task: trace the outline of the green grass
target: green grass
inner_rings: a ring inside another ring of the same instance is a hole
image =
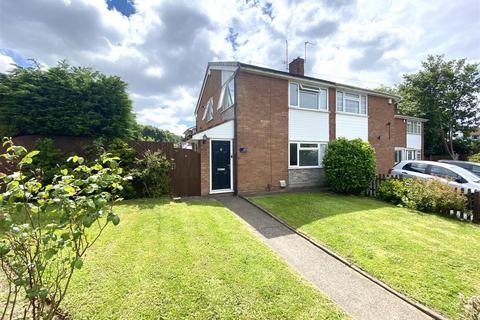
[[[355,264],[399,291],[453,318],[457,318],[460,311],[459,293],[469,296],[480,295],[480,226],[397,207],[369,198],[337,195],[325,193],[292,193],[287,194],[252,197],[253,201],[271,212],[290,225],[326,245]]]
[[[73,319],[274,319],[343,319],[347,316],[305,280],[290,270],[266,245],[256,238],[238,218],[217,202],[205,201],[175,203],[164,200],[127,201],[117,209],[122,221],[117,227],[110,226],[88,254],[83,268],[75,275],[64,306],[72,315]]]

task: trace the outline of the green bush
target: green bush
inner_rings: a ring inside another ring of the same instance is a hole
[[[137,192],[137,196],[153,198],[168,194],[170,191],[170,172],[173,167],[173,162],[167,158],[162,152],[153,152],[149,150],[145,152],[145,153],[141,159],[137,159],[135,163],[135,169],[132,170],[133,184]]]
[[[474,162],[479,162],[480,164],[480,153],[477,153],[473,155],[468,158],[469,161]]]
[[[108,152],[114,156],[121,158],[121,165],[124,170],[128,171],[133,169],[136,155],[136,151],[127,144],[126,142],[119,138],[115,138],[107,147]]]
[[[375,152],[369,143],[365,142],[360,139],[348,140],[344,138],[340,138],[329,142],[323,162],[327,179],[330,185],[335,192],[354,194],[358,194],[366,190],[375,176],[376,168]]]
[[[32,163],[28,167],[28,169],[32,170],[37,177],[40,177],[42,183],[46,184],[50,183],[58,172],[60,165],[65,163],[66,158],[59,149],[55,147],[53,139],[48,138],[40,138],[35,143],[35,149],[39,151],[39,154],[33,158]]]
[[[461,191],[457,190],[438,180],[434,179],[425,180],[421,179],[392,179],[394,178],[383,181],[378,190],[378,198],[395,204],[399,204],[409,208],[425,212],[434,213],[448,213],[450,210],[461,211],[465,209],[466,201],[466,197]]]
[[[384,201],[389,202],[396,204],[401,204],[403,199],[406,195],[408,189],[405,180],[396,179],[388,179],[382,182],[378,189],[378,198]]]

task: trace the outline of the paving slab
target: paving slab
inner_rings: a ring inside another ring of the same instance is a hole
[[[347,313],[355,319],[382,320],[409,320],[432,319],[431,317],[341,262],[316,246],[264,212],[243,199],[235,196],[223,196],[216,198],[248,224],[253,230],[255,234],[269,246],[296,271],[312,283],[341,307]]]

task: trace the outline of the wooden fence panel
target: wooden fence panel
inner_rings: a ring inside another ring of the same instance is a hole
[[[165,154],[167,158],[175,161],[174,169],[171,173],[171,183],[170,188],[174,196],[195,196],[200,195],[200,154],[192,150],[175,148],[172,143],[162,142],[140,141],[128,140],[128,145],[136,151],[137,157],[141,157],[148,150],[153,152],[157,151],[161,151]],[[29,150],[34,150],[38,139],[45,138],[51,138],[54,142],[55,147],[59,149],[65,156],[70,156],[75,154],[81,156],[85,156],[85,146],[92,143],[94,139],[87,137],[55,136],[31,135],[15,137],[13,140],[15,144],[24,146]],[[0,159],[0,172],[8,173],[13,169],[10,165]],[[3,154],[5,148],[0,148]]]
[[[196,196],[200,195],[200,190],[201,186],[200,179],[200,153],[187,149],[176,149],[174,156],[175,165],[172,174],[172,191],[175,196]]]
[[[472,191],[471,189],[457,188],[454,189],[463,193],[466,197],[467,201],[464,212],[453,212],[453,210],[449,210],[449,212],[443,213],[447,215],[454,216],[460,219],[470,221],[474,223],[480,223],[480,191]],[[365,192],[366,196],[375,197],[378,195],[378,189],[380,185],[384,180],[389,179],[403,179],[403,176],[391,175],[377,175],[372,181],[369,186]]]

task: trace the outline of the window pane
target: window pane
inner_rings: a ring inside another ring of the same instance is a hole
[[[290,105],[294,106],[298,106],[298,84],[294,83],[290,83]]]
[[[235,102],[235,82],[233,78],[229,83],[228,86],[229,90],[232,103],[233,105]]]
[[[345,93],[345,98],[350,99],[359,99],[359,95],[350,93]]]
[[[365,96],[361,96],[361,108],[360,113],[363,114],[367,114],[367,97]]]
[[[411,166],[411,171],[412,171],[420,173],[425,173],[427,169],[428,165],[423,163],[412,163]]]
[[[290,143],[290,166],[296,166],[298,165],[297,154],[297,144],[295,143]]]
[[[412,123],[411,121],[407,121],[407,133],[411,134],[412,132],[413,134]]]
[[[316,144],[301,143],[300,146],[300,148],[318,148],[318,144],[314,143]]]
[[[318,93],[316,93],[305,91],[300,91],[300,106],[301,108],[314,109],[318,109]]]
[[[320,91],[320,95],[319,97],[320,101],[319,108],[323,110],[327,110],[327,90],[321,89]]]
[[[337,91],[336,100],[337,111],[343,111],[343,92],[339,91]]]
[[[300,157],[300,166],[318,166],[318,150],[301,150],[299,151]]]
[[[347,99],[345,99],[345,112],[355,113],[359,113],[359,101]]]
[[[325,154],[326,148],[326,144],[320,144],[320,151],[319,162],[322,166],[323,164],[323,159]]]

